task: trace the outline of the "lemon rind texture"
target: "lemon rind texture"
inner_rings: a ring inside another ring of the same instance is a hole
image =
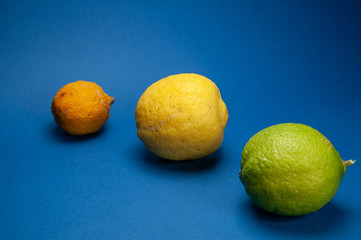
[[[176,74],[160,80],[154,83],[143,93],[138,102],[135,113],[137,131],[137,135],[144,144],[148,150],[163,158],[173,160],[188,160],[202,158],[214,152],[221,146],[228,117],[228,112],[226,106],[221,97],[218,87],[209,79],[197,74]]]

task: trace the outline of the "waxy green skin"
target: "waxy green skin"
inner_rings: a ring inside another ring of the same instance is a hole
[[[337,192],[346,169],[345,165],[339,154],[328,139],[316,130],[303,124],[287,123],[284,124],[274,125],[259,132],[252,137],[246,145],[242,153],[241,168],[239,175],[247,193],[255,205],[266,210],[280,215],[295,216],[299,216],[308,214],[317,211],[331,200]]]

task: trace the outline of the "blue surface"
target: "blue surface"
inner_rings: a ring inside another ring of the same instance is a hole
[[[28,1],[0,0],[0,239],[262,239],[357,239],[361,234],[361,178],[359,162],[349,168],[337,193],[330,203],[317,212],[306,216],[293,218],[276,216],[255,208],[251,203],[238,177],[242,149],[250,137],[260,130],[274,124],[286,122],[298,122],[312,126],[328,137],[344,159],[360,159],[361,153],[361,1],[128,1]],[[134,113],[138,98],[150,84],[166,76],[185,72],[194,72],[212,79],[218,86],[229,111],[229,119],[223,144],[219,151],[200,161],[175,163],[162,160],[150,154],[136,136]],[[79,79],[97,82],[109,94],[116,99],[111,110],[111,116],[103,129],[95,135],[83,137],[73,137],[62,132],[54,122],[50,109],[52,98],[63,85]]]

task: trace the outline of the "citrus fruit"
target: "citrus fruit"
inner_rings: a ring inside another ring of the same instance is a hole
[[[351,160],[343,161],[339,154],[329,140],[319,132],[313,128],[302,124],[290,123],[285,123],[269,127],[259,132],[252,137],[245,146],[242,153],[241,168],[239,175],[247,193],[255,205],[266,210],[280,215],[295,216],[305,215],[316,211],[329,202],[334,196],[338,189],[347,167],[355,162]]]
[[[87,81],[76,81],[66,85],[58,91],[53,99],[51,108],[55,121],[63,130],[72,135],[83,135],[95,132],[101,128],[109,118],[110,112],[110,107],[114,100],[114,98],[109,96],[103,92],[102,88],[95,83]]]
[[[146,89],[139,99],[135,113],[137,132],[138,137],[151,152],[163,158],[173,160],[185,160],[201,158],[210,154],[217,150],[220,146],[223,140],[224,131],[228,118],[228,112],[226,106],[221,97],[220,92],[216,84],[207,78],[197,74],[183,74],[171,75],[156,82]]]

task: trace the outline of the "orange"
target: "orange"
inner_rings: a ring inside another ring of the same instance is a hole
[[[55,121],[63,130],[72,135],[83,135],[93,133],[99,130],[107,121],[110,115],[110,107],[114,101],[114,98],[107,95],[100,86],[95,83],[86,81],[76,81],[66,85],[58,91],[53,99],[51,108]]]

